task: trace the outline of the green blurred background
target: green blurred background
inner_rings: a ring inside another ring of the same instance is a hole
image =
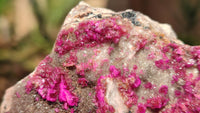
[[[11,86],[34,70],[35,66],[50,52],[52,48],[58,32],[63,22],[65,17],[72,7],[74,7],[81,0],[0,0],[0,101],[5,89]],[[143,13],[149,16],[153,19],[163,23],[170,23],[180,39],[186,43],[192,45],[200,45],[200,31],[199,33],[200,26],[200,0],[83,0],[94,7],[104,7],[109,8],[115,11],[119,11],[127,9],[132,9]]]

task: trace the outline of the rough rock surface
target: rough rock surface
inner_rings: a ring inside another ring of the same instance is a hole
[[[155,113],[159,112],[168,113],[179,113],[183,112],[190,113],[200,113],[200,79],[199,75],[200,67],[200,46],[189,46],[184,44],[176,38],[175,34],[169,25],[157,23],[141,13],[130,10],[119,12],[114,12],[107,9],[97,8],[93,8],[82,2],[70,11],[59,33],[52,52],[44,59],[32,73],[7,90],[5,94],[4,99],[1,105],[1,113],[50,113],[59,112],[96,113],[107,113],[111,112],[120,113]]]

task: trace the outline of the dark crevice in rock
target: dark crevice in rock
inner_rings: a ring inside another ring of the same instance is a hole
[[[76,66],[70,66],[65,68],[68,70],[75,70],[76,68]]]
[[[87,12],[89,13],[85,13],[80,15],[79,14],[77,18],[81,18],[89,16],[90,15],[94,13],[92,12]]]

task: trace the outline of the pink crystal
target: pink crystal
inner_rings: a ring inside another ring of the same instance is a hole
[[[82,86],[82,87],[86,87],[88,84],[88,80],[87,80],[84,78],[79,78],[78,80],[78,84]]]
[[[160,87],[159,92],[160,93],[165,94],[165,96],[168,92],[168,86],[164,85]]]
[[[139,103],[137,107],[137,112],[135,113],[145,113],[146,111],[146,106],[140,103]]]
[[[147,99],[146,106],[152,108],[150,109],[154,109],[158,108],[159,109],[165,106],[169,100],[165,97],[161,96],[157,96],[155,97],[154,97]]]
[[[115,66],[111,65],[109,69],[111,74],[113,77],[117,77],[121,75],[121,71],[116,68]]]
[[[155,65],[159,68],[163,70],[169,69],[169,65],[168,64],[169,60],[164,60],[160,59],[162,60],[155,61]]]

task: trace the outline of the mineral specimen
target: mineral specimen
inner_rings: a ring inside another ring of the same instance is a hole
[[[132,10],[128,10],[121,12],[114,12],[107,9],[97,8],[93,8],[82,2],[70,11],[59,33],[52,52],[40,63],[32,73],[12,87],[7,90],[1,106],[1,113],[52,113],[56,112],[99,113],[152,113],[156,112],[165,113],[200,113],[200,47],[186,45],[177,39],[175,34],[168,24],[160,24],[152,20],[148,17],[138,12]]]

